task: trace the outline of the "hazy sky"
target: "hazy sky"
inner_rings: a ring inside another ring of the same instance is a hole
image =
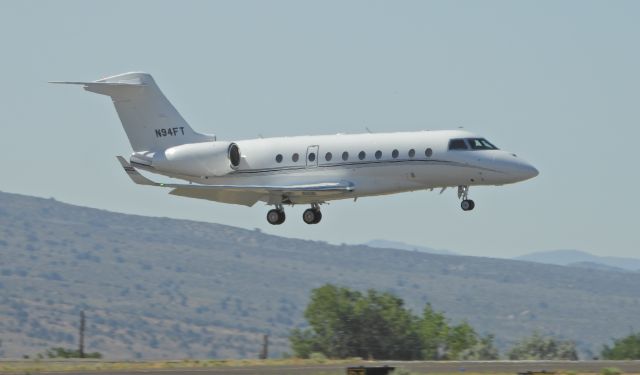
[[[531,251],[567,248],[583,249],[600,255],[637,256],[640,245],[637,188],[640,184],[637,147],[640,136],[640,2],[634,1],[227,1],[90,1],[19,1],[0,1],[0,114],[0,189],[4,191],[54,198],[70,203],[135,214],[194,219],[259,229],[272,234],[341,243],[358,243],[379,237],[481,256],[514,256]],[[169,196],[167,190],[133,185],[113,157],[130,154],[130,147],[109,99],[74,87],[47,85],[47,80],[90,80],[133,70],[149,72],[192,127],[228,140],[268,136],[374,131],[395,131],[465,127],[532,162],[542,172],[536,179],[511,186],[471,188],[471,197],[477,202],[474,212],[461,212],[455,191],[412,193],[331,203],[323,208],[322,224],[308,227],[300,218],[304,207],[289,208],[287,223],[273,228],[264,220],[268,208],[262,204],[249,208]]]

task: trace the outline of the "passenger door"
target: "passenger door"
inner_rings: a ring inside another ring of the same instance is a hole
[[[313,146],[308,146],[306,157],[306,164],[307,168],[313,168],[318,166],[319,153],[319,146],[317,145],[311,145]]]

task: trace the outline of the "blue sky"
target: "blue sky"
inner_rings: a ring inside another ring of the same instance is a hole
[[[632,1],[386,1],[231,1],[227,2],[161,1],[4,1],[0,3],[1,70],[0,190],[53,198],[70,203],[136,214],[194,219],[259,229],[272,234],[341,243],[357,243],[380,237],[475,255],[509,257],[537,250],[577,248],[601,255],[636,256],[639,247],[636,188],[639,184],[637,143],[640,119],[640,3]],[[266,205],[248,208],[168,196],[165,190],[134,186],[121,170],[113,156],[130,154],[130,148],[109,99],[76,88],[47,85],[48,80],[90,80],[133,70],[149,72],[192,127],[228,140],[268,136],[350,132],[464,128],[482,134],[503,149],[511,150],[533,163],[542,172],[536,179],[512,186],[472,188],[476,211],[463,213],[454,192],[421,192],[332,203],[324,208],[322,225],[308,226],[301,221],[302,206],[288,210],[288,222],[275,228],[265,223]]]

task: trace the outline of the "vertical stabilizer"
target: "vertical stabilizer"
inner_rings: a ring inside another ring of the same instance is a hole
[[[110,96],[132,147],[135,152],[156,151],[183,144],[201,142],[215,139],[215,137],[198,133],[192,129],[168,100],[161,91],[150,74],[137,72],[132,72],[113,76],[91,82],[54,82],[52,83],[82,84],[85,90],[104,95]]]

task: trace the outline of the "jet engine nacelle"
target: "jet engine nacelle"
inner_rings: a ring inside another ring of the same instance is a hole
[[[179,174],[198,177],[211,176],[222,176],[231,172],[237,168],[240,162],[240,152],[238,147],[235,143],[229,142],[203,142],[201,143],[186,144],[172,147],[167,149],[163,152],[157,152],[153,157],[151,164],[155,169],[164,172]]]

